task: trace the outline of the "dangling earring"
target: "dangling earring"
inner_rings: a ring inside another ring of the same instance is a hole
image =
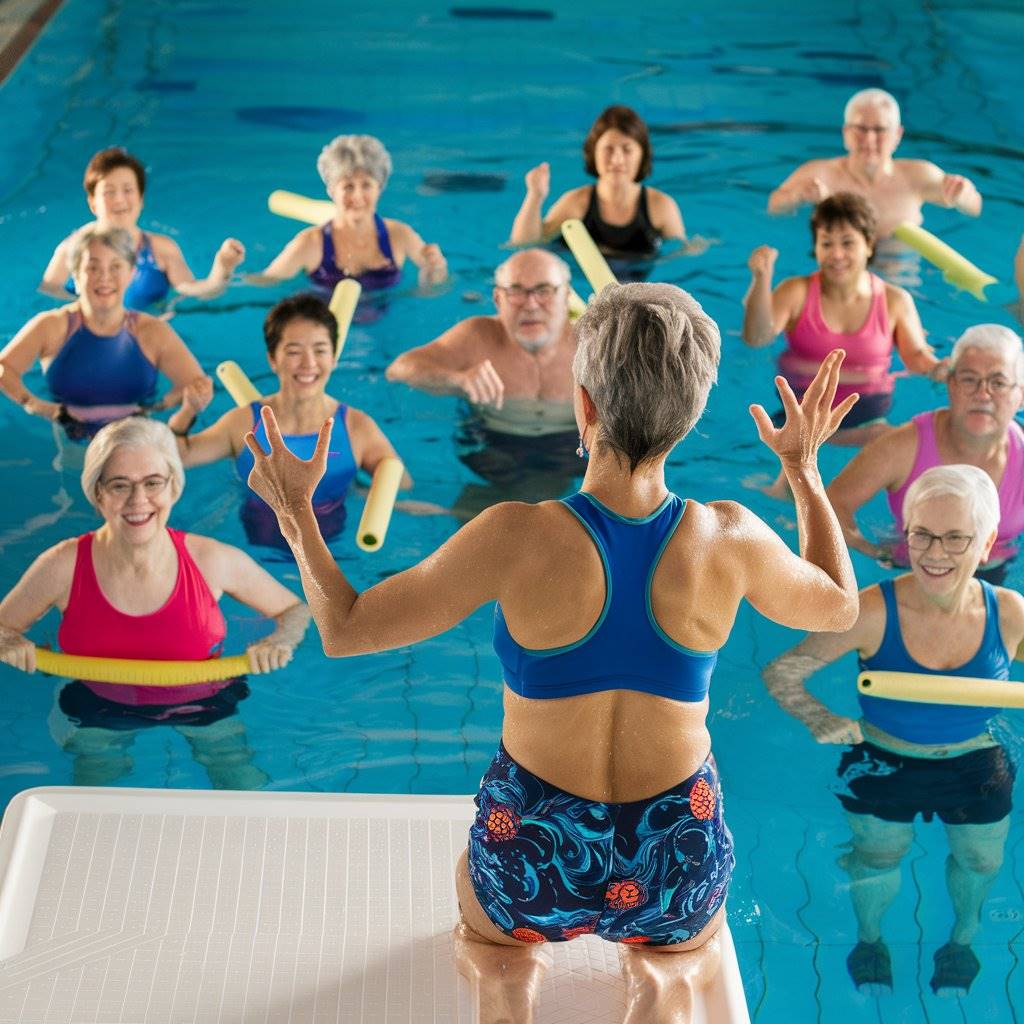
[[[583,434],[581,432],[579,439],[579,445],[576,450],[577,456],[582,459],[589,459],[589,450],[586,445]]]

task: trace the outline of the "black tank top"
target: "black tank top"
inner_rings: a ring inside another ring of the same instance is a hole
[[[596,243],[602,250],[618,254],[625,254],[649,257],[655,254],[660,242],[660,236],[651,223],[648,213],[646,188],[642,186],[636,211],[633,220],[621,226],[607,224],[600,216],[596,187],[592,185],[588,206],[582,222]]]

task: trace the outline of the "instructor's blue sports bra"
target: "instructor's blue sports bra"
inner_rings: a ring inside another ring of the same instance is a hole
[[[985,601],[986,623],[980,646],[972,658],[961,667],[950,669],[932,669],[923,666],[911,657],[903,643],[893,581],[887,579],[878,584],[885,602],[886,620],[882,644],[874,655],[859,661],[861,670],[872,669],[945,676],[958,676],[999,680],[1008,680],[1011,659],[1001,636],[996,590],[985,581],[980,581]],[[911,702],[858,694],[864,721],[891,735],[914,744],[944,744],[961,742],[985,733],[989,721],[1001,709]]]
[[[137,313],[128,310],[120,330],[114,336],[96,335],[84,324],[80,311],[72,310],[68,314],[67,336],[63,346],[48,366],[44,375],[49,392],[55,401],[68,405],[88,406],[144,404],[154,396],[159,372],[143,353],[135,336],[137,329]]]
[[[670,639],[654,618],[650,594],[651,582],[663,552],[682,517],[686,502],[671,493],[651,515],[637,519],[622,517],[583,491],[562,500],[591,536],[604,564],[606,594],[604,606],[596,624],[578,642],[559,648],[536,650],[524,648],[511,637],[499,604],[495,610],[493,646],[502,664],[505,683],[518,695],[530,698],[555,698],[620,689],[634,690],[686,702],[700,702],[706,697],[718,653],[692,651]]]
[[[345,421],[348,406],[340,402],[334,416],[334,429],[332,433],[326,471],[314,493],[312,502],[315,507],[344,498],[358,469],[354,457]],[[312,434],[288,435],[283,437],[289,450],[299,458],[307,460],[311,458],[315,449],[318,435]],[[263,451],[270,451],[260,412],[263,402],[257,401],[251,403],[253,418],[253,434]],[[236,469],[243,481],[247,480],[254,464],[254,458],[247,447],[243,447],[236,459]]]
[[[364,291],[382,290],[393,287],[401,278],[401,271],[395,263],[386,224],[380,216],[375,214],[374,219],[379,249],[387,261],[386,266],[364,270],[360,274],[350,275],[337,266],[331,222],[324,224],[321,229],[322,243],[322,258],[320,264],[308,274],[312,282],[319,287],[332,291],[340,281],[351,278],[358,281]]]
[[[171,285],[166,275],[157,264],[148,235],[142,231],[139,247],[136,252],[133,273],[124,296],[124,303],[127,308],[135,310],[142,310],[163,300],[170,291]],[[72,277],[68,279],[67,290],[73,294],[78,294]]]

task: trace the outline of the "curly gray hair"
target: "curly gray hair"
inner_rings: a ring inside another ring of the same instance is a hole
[[[391,158],[387,150],[377,138],[367,135],[342,135],[336,137],[322,149],[317,161],[317,169],[329,193],[338,181],[361,171],[367,173],[378,182],[383,191],[393,168]]]

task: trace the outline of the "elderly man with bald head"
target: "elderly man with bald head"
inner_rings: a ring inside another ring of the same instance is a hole
[[[917,225],[923,221],[921,207],[926,202],[958,210],[974,217],[981,213],[982,199],[973,183],[962,175],[948,174],[930,161],[892,158],[903,134],[898,103],[892,95],[880,89],[868,89],[857,93],[848,102],[844,113],[843,139],[847,153],[843,156],[812,160],[800,166],[770,195],[768,212],[778,214],[790,212],[805,204],[815,204],[837,192],[854,192],[867,198],[876,209],[880,237],[888,236],[902,221]]]

